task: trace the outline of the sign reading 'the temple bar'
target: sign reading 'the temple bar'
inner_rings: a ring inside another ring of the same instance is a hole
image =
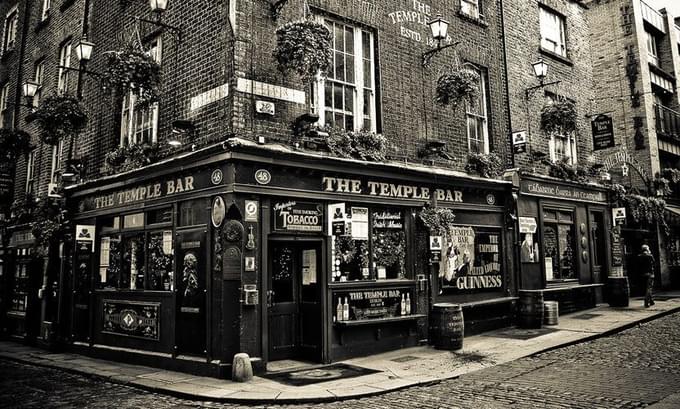
[[[323,228],[323,205],[316,203],[308,203],[293,201],[275,203],[273,207],[274,219],[274,227],[276,231],[297,232],[322,232]]]

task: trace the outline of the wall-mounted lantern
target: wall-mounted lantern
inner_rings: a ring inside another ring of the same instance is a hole
[[[436,48],[426,51],[422,56],[422,63],[423,67],[428,67],[434,55],[444,50],[444,49],[457,46],[460,42],[456,42],[442,46],[441,44],[448,36],[448,32],[449,22],[443,19],[441,15],[438,14],[435,18],[430,20],[428,23],[433,39],[437,42]]]

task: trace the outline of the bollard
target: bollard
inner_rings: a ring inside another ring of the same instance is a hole
[[[234,355],[232,367],[232,380],[235,382],[247,382],[253,379],[253,371],[249,355],[245,353],[238,353]]]

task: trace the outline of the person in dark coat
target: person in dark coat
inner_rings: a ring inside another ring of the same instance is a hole
[[[648,245],[645,244],[641,246],[641,252],[639,256],[640,261],[639,265],[641,273],[644,275],[646,286],[645,300],[644,303],[645,308],[655,304],[653,298],[653,294],[652,294],[654,282],[654,266],[655,260]]]

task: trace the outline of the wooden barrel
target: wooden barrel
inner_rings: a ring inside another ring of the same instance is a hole
[[[544,325],[558,325],[559,307],[559,303],[556,301],[544,301]]]
[[[520,328],[541,328],[542,326],[544,313],[543,299],[543,295],[542,291],[519,290],[519,312],[518,323]]]
[[[463,314],[461,306],[457,304],[445,303],[439,303],[433,305],[432,313],[430,315],[430,326],[431,342],[436,349],[449,350],[457,350],[463,348],[464,326]]]
[[[629,306],[629,301],[630,291],[628,277],[608,277],[607,284],[607,292],[608,296],[607,299],[609,305],[613,307],[625,307]]]

